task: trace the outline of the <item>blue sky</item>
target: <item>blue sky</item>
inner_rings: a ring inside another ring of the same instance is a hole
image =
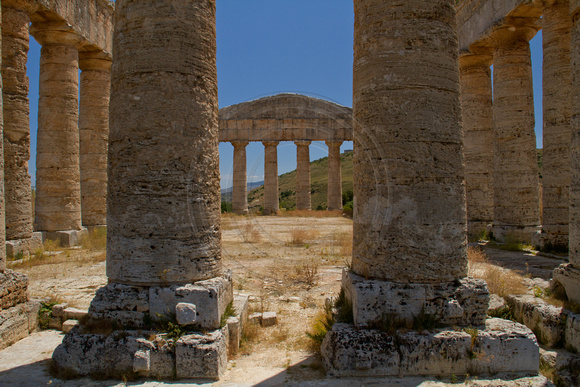
[[[352,0],[217,0],[218,83],[220,107],[227,106],[282,92],[297,92],[325,99],[347,106],[352,106],[352,74],[354,10]],[[34,186],[38,95],[38,82],[40,46],[31,38],[28,67],[30,82],[30,97],[32,152],[30,171]],[[541,147],[541,91],[542,44],[540,32],[532,42],[536,115],[537,146]],[[247,148],[248,181],[263,181],[263,146],[259,143],[250,143]],[[227,142],[220,145],[220,167],[223,188],[230,187],[233,164],[233,147]],[[293,170],[297,166],[294,143],[280,143],[278,153],[280,174]],[[327,156],[327,148],[324,143],[312,142],[310,154],[312,160]],[[341,150],[352,149],[352,143],[345,143]]]

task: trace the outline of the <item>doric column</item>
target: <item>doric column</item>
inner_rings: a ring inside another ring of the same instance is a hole
[[[116,12],[112,77],[108,168],[109,176],[107,226],[107,274],[111,282],[148,285],[183,284],[215,277],[221,273],[220,188],[218,146],[218,109],[214,2],[125,0],[116,4]]]
[[[247,166],[246,147],[249,142],[247,141],[231,141],[234,148],[233,173],[233,188],[232,199],[233,211],[238,214],[248,214],[247,189]]]
[[[297,149],[296,192],[296,209],[301,210],[311,210],[311,188],[310,165],[309,147],[312,141],[294,141]]]
[[[338,210],[342,209],[342,180],[341,173],[340,152],[340,148],[342,144],[342,141],[326,141],[329,150],[328,157],[328,190],[327,194],[328,210]]]
[[[3,145],[0,144],[0,194],[0,273],[4,273],[6,269],[6,258],[5,235],[5,217],[4,184],[4,168]],[[0,107],[3,106],[3,88],[2,77],[0,77]],[[3,136],[3,109],[0,109],[0,132]],[[0,34],[3,29],[2,10],[0,6]],[[1,38],[0,41],[0,52],[3,46]],[[2,56],[0,56],[0,68],[2,65]]]
[[[78,111],[79,83],[78,51],[76,46],[82,38],[73,32],[61,29],[62,23],[34,23],[31,28],[31,33],[42,46],[41,54],[38,117],[36,190],[35,211],[35,224],[38,231],[52,232],[81,229],[81,218]]]
[[[279,210],[278,174],[277,147],[279,142],[275,141],[262,141],[265,148],[264,181],[264,208],[263,212],[265,215],[276,214]]]
[[[110,72],[112,62],[104,53],[100,52],[83,52],[79,54],[79,64],[81,72],[80,79],[80,100],[79,119],[80,141],[80,166],[82,225],[86,227],[106,225],[107,164],[107,156],[109,124]]]
[[[543,43],[543,176],[543,203],[542,232],[539,236],[539,247],[546,249],[568,249],[569,198],[570,174],[570,152],[571,130],[570,121],[571,107],[570,33],[571,25],[568,0],[547,0],[544,4],[544,9],[542,21]]]
[[[572,80],[570,89],[572,98],[571,109],[571,123],[572,137],[570,149],[571,167],[571,176],[569,196],[569,263],[562,265],[554,270],[553,277],[554,282],[560,284],[564,289],[569,300],[580,304],[580,0],[570,0],[570,13],[572,22],[570,51]]]
[[[6,240],[16,240],[31,239],[33,230],[31,183],[28,168],[28,162],[30,158],[30,147],[29,102],[28,98],[29,82],[26,72],[29,46],[29,27],[30,21],[29,14],[35,7],[28,1],[19,1],[10,0],[2,2],[2,46],[3,110],[5,119],[4,132],[4,159],[6,222]]]
[[[418,33],[416,24],[407,22],[417,16],[414,2],[387,2],[376,0],[356,0],[355,5],[354,71],[353,111],[354,121],[354,235],[352,269],[357,275],[401,283],[439,283],[457,280],[467,275],[467,249],[462,133],[460,117],[458,53],[454,8],[449,0],[421,1],[421,27],[428,36],[438,36],[426,46],[418,46],[423,42],[413,40]]]
[[[494,123],[494,236],[497,240],[530,243],[532,235],[539,229],[539,181],[536,148],[533,84],[529,41],[537,31],[534,27],[511,27],[503,27],[494,35],[494,99],[493,103]]]
[[[493,113],[491,67],[492,55],[478,55],[468,54],[460,56],[460,77],[462,112],[464,132],[464,148],[466,172],[466,204],[469,236],[478,236],[485,232],[488,226],[493,220],[493,128]]]

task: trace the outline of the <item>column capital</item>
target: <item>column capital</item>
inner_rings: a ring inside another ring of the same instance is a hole
[[[112,60],[106,52],[102,51],[88,51],[84,52],[79,52],[79,67],[81,71],[90,70],[110,70],[112,65]]]
[[[460,69],[474,67],[485,67],[489,68],[492,64],[493,60],[493,54],[482,54],[466,53],[460,55],[459,59]]]
[[[345,141],[341,140],[326,140],[325,143],[329,148],[332,147],[338,146],[339,148],[343,143]]]
[[[262,144],[266,147],[275,147],[279,145],[279,141],[262,141]]]
[[[310,146],[312,142],[313,141],[303,140],[296,140],[294,142],[296,146]]]
[[[249,143],[249,141],[230,141],[230,143],[235,147],[233,148],[238,148],[240,147],[245,148]]]
[[[39,6],[36,1],[30,0],[3,0],[1,4],[2,8],[11,8],[24,11],[30,14],[34,13],[38,8]]]
[[[68,24],[64,22],[34,22],[30,28],[30,34],[42,45],[52,45],[59,44],[73,46],[77,48],[82,47],[84,39],[79,34],[72,30]]]
[[[516,42],[525,41],[529,42],[537,33],[541,28],[538,22],[539,19],[535,18],[511,18],[506,25],[495,30],[492,34],[492,38],[495,47],[507,45]]]

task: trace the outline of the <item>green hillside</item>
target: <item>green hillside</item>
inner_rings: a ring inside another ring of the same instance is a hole
[[[311,191],[312,209],[326,209],[327,205],[328,164],[328,156],[310,163],[311,173]],[[296,205],[296,170],[279,176],[280,209],[295,209]],[[341,155],[342,183],[343,193],[353,190],[353,151],[347,151]],[[248,193],[248,202],[250,210],[258,210],[263,204],[264,187],[261,186]]]

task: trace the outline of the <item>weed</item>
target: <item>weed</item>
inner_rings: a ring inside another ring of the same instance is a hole
[[[316,230],[310,230],[299,228],[295,228],[290,231],[290,245],[301,246],[305,245],[306,241],[314,240],[319,236],[319,232]]]
[[[557,375],[555,368],[552,365],[540,358],[539,372],[544,376],[549,379],[549,380],[554,381]]]
[[[233,301],[232,301],[227,305],[226,309],[221,317],[220,322],[220,328],[223,328],[226,324],[229,317],[237,316],[236,315],[236,311],[233,305]]]
[[[335,304],[335,308],[337,309],[336,321],[343,323],[354,323],[353,307],[351,302],[346,296],[343,288],[340,292],[336,300]]]
[[[105,251],[106,249],[107,229],[103,227],[100,227],[82,235],[80,242],[82,248],[88,250]]]
[[[332,327],[336,321],[331,305],[327,305],[315,315],[311,323],[310,330],[306,334],[311,340],[310,346],[313,351],[317,352],[320,350],[320,346],[326,335],[332,328]]]
[[[295,268],[297,279],[299,282],[306,283],[310,287],[314,286],[316,277],[318,273],[318,265],[305,263],[297,266]]]
[[[420,331],[427,330],[429,331],[441,327],[440,319],[434,314],[429,314],[425,313],[424,306],[418,315],[414,316],[413,323],[413,330]]]
[[[485,280],[488,286],[490,292],[502,296],[513,294],[526,294],[527,288],[524,284],[523,277],[509,270],[496,266],[489,262],[488,258],[482,250],[478,248],[468,247],[469,275],[476,278],[480,278]]]
[[[44,302],[44,301],[40,303],[41,305],[38,313],[39,323],[41,329],[48,329],[49,327],[50,320],[52,319],[52,308],[60,302],[54,301],[50,301]]]
[[[242,354],[249,354],[253,345],[258,341],[260,334],[260,330],[259,325],[248,321],[243,327],[240,343],[240,350]]]
[[[504,307],[494,311],[490,311],[489,310],[488,315],[493,318],[500,318],[502,319],[515,321],[511,308],[508,306],[504,306]]]
[[[247,222],[239,229],[241,237],[244,243],[256,243],[260,242],[261,238],[261,235],[258,229],[254,224],[250,222]]]

